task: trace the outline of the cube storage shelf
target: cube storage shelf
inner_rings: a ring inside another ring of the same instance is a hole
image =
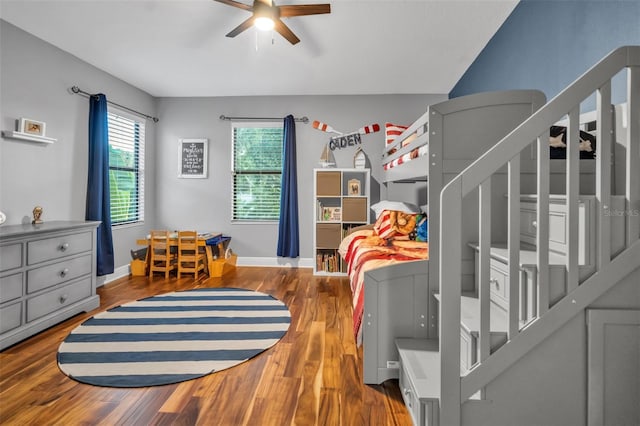
[[[314,169],[314,198],[316,205],[314,216],[314,253],[315,257],[314,270],[314,275],[329,275],[333,274],[342,275],[346,274],[346,264],[343,263],[338,251],[340,243],[353,227],[369,224],[370,196],[370,169],[351,169],[325,168],[323,169]]]

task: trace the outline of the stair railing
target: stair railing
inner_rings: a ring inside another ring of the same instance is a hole
[[[440,308],[439,331],[441,358],[440,424],[459,425],[461,420],[461,404],[580,311],[585,308],[605,291],[639,266],[640,250],[640,46],[628,46],[614,50],[500,141],[455,178],[442,190],[440,212],[440,235],[447,235],[440,242],[440,252],[448,254],[440,258]],[[566,265],[567,295],[549,309],[549,187],[550,181],[549,128],[567,115],[566,201],[567,217],[578,218],[579,174],[580,165],[578,148],[580,104],[595,92],[597,97],[596,220],[596,272],[580,284],[578,257],[578,220],[568,220]],[[489,257],[491,229],[491,176],[506,165],[508,180],[508,208],[507,243],[509,280],[508,342],[491,354],[489,343]],[[479,190],[479,268],[480,330],[478,340],[479,355],[477,365],[463,377],[460,372],[460,320],[462,239],[461,232],[463,198],[475,190]],[[521,330],[518,321],[519,313],[520,193],[521,155],[532,143],[536,143],[537,185],[537,315],[533,322]],[[627,133],[625,183],[625,249],[613,259],[610,245],[611,215],[611,151],[612,145],[611,80],[623,69],[627,70],[627,106],[626,111]]]

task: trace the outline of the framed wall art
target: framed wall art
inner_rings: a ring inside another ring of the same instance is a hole
[[[356,179],[352,179],[348,181],[348,195],[351,196],[360,196],[361,194],[361,184],[360,180]]]
[[[178,147],[178,178],[207,178],[208,152],[208,139],[180,139]]]
[[[46,123],[39,121],[26,118],[20,118],[18,121],[18,127],[17,131],[27,134],[44,137],[45,133]]]

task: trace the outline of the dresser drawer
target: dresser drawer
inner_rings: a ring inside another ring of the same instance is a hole
[[[92,295],[92,285],[91,277],[86,278],[76,282],[37,296],[27,300],[26,305],[27,322],[29,322],[56,311]]]
[[[70,255],[85,252],[92,249],[92,231],[82,233],[60,236],[34,241],[29,242],[27,248],[27,256],[28,264],[31,265],[44,261],[57,259]]]
[[[21,297],[23,293],[22,280],[23,282],[23,272],[18,273],[6,276],[0,278],[0,304],[16,299]]]
[[[21,325],[22,309],[22,303],[19,302],[0,308],[0,333],[3,333],[18,327]]]
[[[0,272],[20,267],[22,266],[22,243],[15,243],[17,244],[12,244],[0,246]]]
[[[27,294],[33,293],[48,287],[54,286],[59,284],[91,273],[92,267],[91,263],[92,259],[92,255],[87,255],[41,267],[27,271]]]

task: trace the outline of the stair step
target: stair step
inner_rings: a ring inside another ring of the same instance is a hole
[[[463,292],[461,299],[461,323],[467,332],[477,337],[480,327],[480,307],[479,298],[472,292]],[[490,303],[490,331],[497,333],[506,333],[508,329],[508,319],[506,311],[505,311],[494,303]],[[435,299],[440,303],[440,298],[439,294],[434,294]]]
[[[536,247],[526,243],[522,243],[520,249],[520,260],[519,264],[521,268],[527,267],[532,268],[537,266],[537,254]],[[490,257],[506,264],[508,263],[509,252],[506,243],[494,243],[490,248]],[[566,256],[549,250],[549,265],[565,265],[566,261]],[[477,251],[479,250],[478,243],[469,243],[468,246]]]
[[[480,303],[479,298],[474,295],[463,295],[461,299],[461,324],[471,335],[477,338],[480,330]],[[492,334],[503,334],[506,336],[508,329],[508,320],[506,311],[499,307],[494,303],[490,303],[490,330]]]
[[[461,331],[477,340],[480,333],[480,302],[478,297],[472,292],[463,292],[461,299]],[[490,304],[490,346],[492,352],[496,350],[503,345],[507,341],[508,333],[508,321],[507,312],[496,304],[492,302]],[[433,295],[440,304],[440,298],[438,293]]]
[[[440,364],[439,341],[436,339],[421,339],[399,338],[395,341],[399,353],[403,371],[411,382],[411,386],[418,399],[438,399],[440,395]]]

